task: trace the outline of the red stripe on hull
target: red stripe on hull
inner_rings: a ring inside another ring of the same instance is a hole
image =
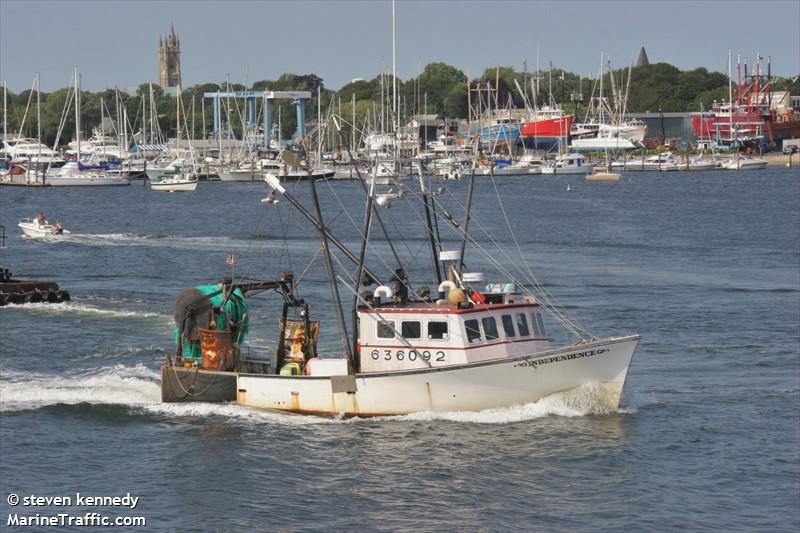
[[[573,115],[564,115],[566,116],[549,119],[542,119],[523,123],[520,132],[520,137],[565,137],[569,134],[573,119]]]

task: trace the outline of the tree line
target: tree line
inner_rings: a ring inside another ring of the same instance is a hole
[[[593,92],[596,97],[598,81],[559,69],[522,73],[511,67],[491,67],[469,81],[473,91],[467,95],[467,73],[443,62],[432,62],[416,77],[397,81],[397,106],[400,124],[415,114],[436,115],[441,118],[467,119],[469,104],[480,109],[546,105],[551,99],[580,116]],[[256,90],[307,90],[313,94],[306,108],[306,120],[312,123],[319,106],[324,118],[332,112],[339,115],[337,134],[348,140],[352,132],[353,105],[355,105],[355,129],[360,132],[366,127],[389,127],[392,123],[394,81],[391,74],[381,74],[370,80],[355,80],[336,90],[328,89],[321,78],[313,74],[302,75],[286,73],[275,80],[260,80],[247,87],[237,82],[206,83],[182,89],[182,138],[188,134],[200,138],[210,135],[212,128],[212,108],[210,100],[203,101],[203,92]],[[683,71],[666,62],[631,68],[629,85],[627,68],[605,73],[603,79],[607,91],[613,86],[619,91],[628,84],[627,112],[682,112],[708,110],[713,102],[728,98],[728,79],[725,74],[701,68]],[[81,129],[84,140],[99,126],[103,114],[114,119],[118,109],[125,108],[130,125],[128,135],[142,129],[142,100],[146,99],[149,117],[151,93],[158,124],[167,138],[176,136],[177,100],[155,84],[141,84],[135,94],[121,93],[112,88],[97,92],[81,91]],[[25,116],[21,134],[25,137],[37,137],[37,94],[33,89],[7,95],[7,125],[10,135],[17,134]],[[46,144],[53,146],[70,90],[63,88],[39,95],[42,134]],[[295,111],[291,101],[275,101],[272,122],[280,121],[280,136],[287,140],[296,129]],[[223,120],[237,136],[241,134],[244,121],[244,101],[224,102]],[[59,145],[64,145],[75,137],[74,109],[64,117]],[[775,89],[800,94],[799,78],[775,80]]]

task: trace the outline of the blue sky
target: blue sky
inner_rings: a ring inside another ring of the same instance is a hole
[[[29,88],[36,72],[41,73],[43,91],[68,85],[73,67],[78,66],[86,90],[117,86],[124,87],[158,79],[158,38],[174,23],[182,44],[183,86],[229,79],[243,83],[276,78],[283,72],[320,75],[328,88],[337,89],[354,78],[371,78],[392,68],[391,4],[389,0],[338,1],[108,0],[0,0],[0,76],[14,92]],[[772,57],[774,74],[788,76],[800,75],[800,1],[611,1],[397,0],[397,73],[403,80],[413,76],[429,62],[440,60],[477,75],[494,65],[513,66],[521,71],[526,60],[529,70],[535,70],[538,46],[540,66],[545,69],[551,60],[555,66],[586,75],[597,73],[601,50],[610,56],[614,66],[623,66],[634,60],[643,44],[652,62],[665,61],[685,70],[701,66],[724,72],[728,48],[752,59],[757,53]]]

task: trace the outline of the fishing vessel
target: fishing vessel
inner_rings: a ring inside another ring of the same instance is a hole
[[[571,129],[574,116],[566,113],[559,107],[544,106],[529,113],[527,120],[522,123],[520,130],[520,137],[527,148],[542,149],[549,149],[560,144],[565,145]]]
[[[380,221],[379,208],[403,202],[418,202],[430,215],[443,214],[440,189],[433,193],[420,176],[420,190],[411,190],[407,179],[389,203],[371,178],[367,194],[360,251],[349,250],[324,223],[314,180],[308,180],[313,206],[307,209],[274,175],[267,174],[265,183],[310,222],[319,232],[335,316],[313,317],[314,304],[299,298],[295,276],[285,272],[268,281],[238,281],[230,278],[184,290],[175,305],[176,347],[161,370],[163,402],[228,401],[251,407],[307,414],[342,416],[399,415],[423,411],[475,411],[526,404],[552,394],[594,383],[601,401],[612,409],[618,405],[639,335],[596,338],[576,323],[564,309],[553,305],[546,291],[524,274],[519,279],[470,237],[470,231],[450,216],[451,228],[463,235],[462,248],[469,242],[501,271],[492,283],[484,274],[465,269],[463,250],[441,250],[434,231],[428,231],[436,283],[432,290],[410,282],[402,265],[385,276],[366,264],[365,254],[374,220]],[[275,333],[278,347],[269,358],[252,357],[244,346],[250,324],[249,297],[269,290],[278,293],[281,313]],[[545,312],[559,320],[573,336],[575,341],[553,346],[544,318]],[[319,330],[335,322],[340,332],[341,350],[317,349]],[[354,273],[345,274],[334,267],[333,248],[354,264]],[[350,291],[353,298],[350,329],[342,307],[340,289]],[[467,206],[471,204],[474,176],[470,178]],[[353,286],[344,279],[361,280]],[[533,286],[543,291],[536,296]]]
[[[758,56],[752,73],[748,73],[748,65],[737,58],[737,77],[735,83],[732,74],[732,68],[729,54],[729,97],[727,101],[714,102],[710,111],[692,113],[691,118],[692,127],[698,139],[713,141],[719,146],[746,147],[755,149],[760,146],[778,147],[783,139],[800,137],[800,114],[792,105],[790,92],[786,91],[775,91],[771,74],[771,65],[768,61],[766,74],[762,71],[761,62],[762,58]]]

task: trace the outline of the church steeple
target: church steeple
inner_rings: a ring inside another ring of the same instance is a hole
[[[646,52],[644,46],[642,46],[640,50],[639,55],[637,61],[635,65],[637,67],[644,66],[648,66],[650,63]]]
[[[171,24],[170,32],[162,38],[159,34],[159,47],[160,69],[159,84],[163,87],[174,87],[181,84],[180,53],[180,42],[173,24]]]

